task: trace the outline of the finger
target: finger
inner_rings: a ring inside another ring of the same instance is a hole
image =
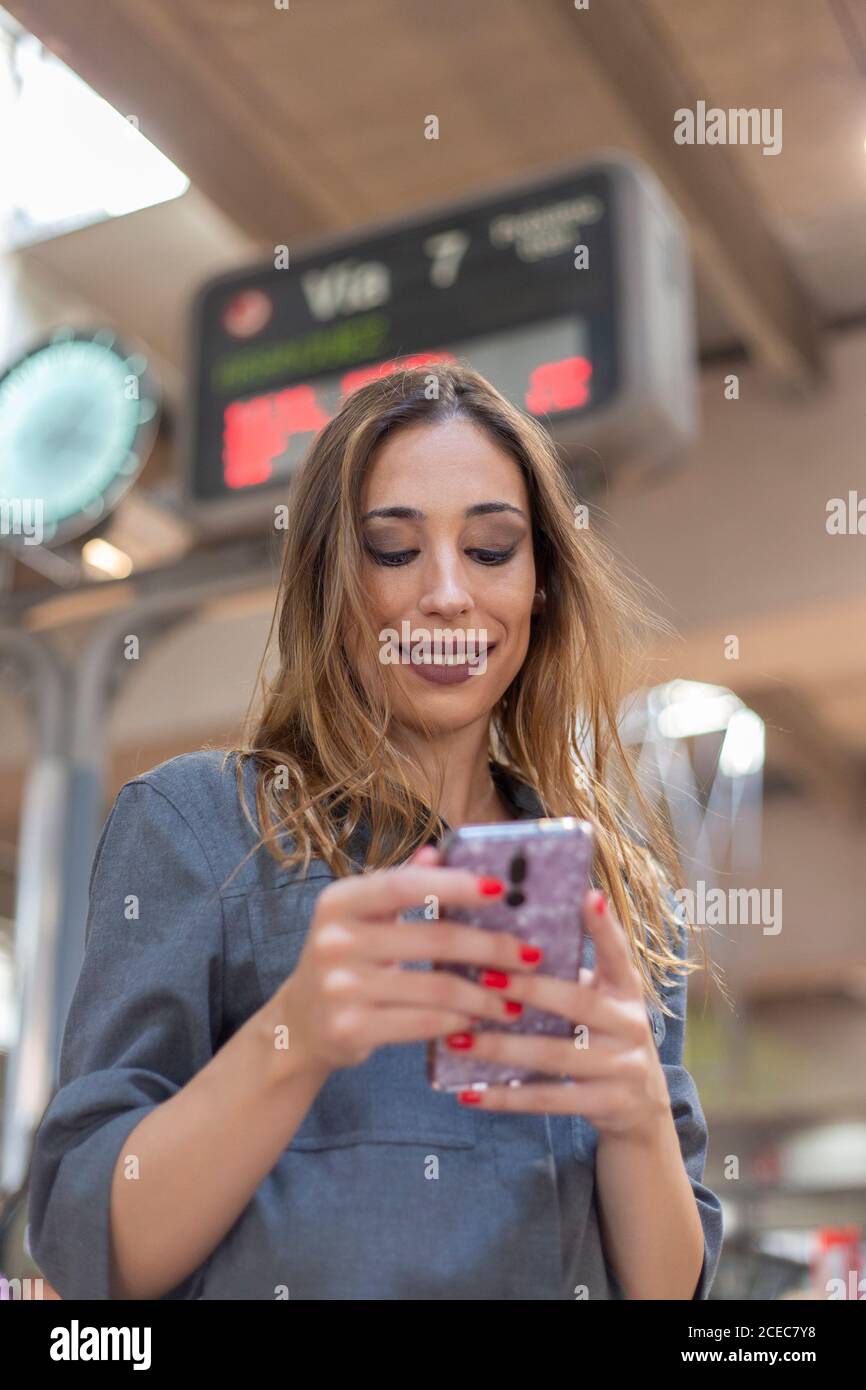
[[[504,998],[501,993],[485,988],[451,972],[436,970],[423,972],[412,970],[385,971],[360,964],[345,972],[351,979],[353,988],[371,1003],[412,1005],[462,1011],[476,1019],[490,1019],[500,1026],[514,1023],[522,1007],[515,1001]]]
[[[596,958],[596,975],[602,983],[609,985],[626,997],[635,997],[641,994],[640,978],[635,969],[630,953],[626,934],[611,910],[604,894],[596,890],[586,894],[583,904],[583,921],[593,940]]]
[[[426,1008],[387,1006],[379,1009],[371,1009],[363,1028],[363,1039],[376,1047],[393,1043],[428,1041],[437,1037],[457,1033],[467,1033],[472,1028],[471,1016],[460,1012]]]
[[[609,993],[600,991],[588,983],[580,983],[537,972],[523,972],[509,974],[503,983],[497,979],[490,987],[523,1004],[563,1018],[574,1024],[585,1025],[594,1039],[604,1036],[634,1045],[643,1041],[648,1024],[643,1001],[623,1000]]]
[[[395,917],[402,911],[413,908],[434,896],[442,906],[476,908],[501,899],[504,889],[501,880],[478,876],[467,870],[409,863],[398,868],[351,875],[337,880],[322,891],[336,918],[371,920]]]
[[[332,950],[336,958],[347,953],[359,959],[408,962],[421,961],[474,965],[496,971],[510,979],[515,972],[532,972],[540,962],[533,958],[539,951],[511,933],[489,930],[444,920],[434,922],[375,922],[371,921],[323,923],[318,929],[318,949],[326,953]]]
[[[488,1030],[471,1033],[471,1048],[461,1047],[461,1055],[474,1057],[481,1061],[508,1064],[545,1073],[553,1077],[572,1077],[580,1079],[604,1079],[617,1076],[622,1069],[623,1055],[621,1049],[614,1050],[575,1047],[574,1040],[546,1036]]]
[[[436,846],[427,844],[417,848],[407,861],[408,865],[439,865],[441,858],[440,852]]]
[[[495,1085],[480,1089],[469,1088],[458,1094],[457,1099],[463,1104],[470,1104],[477,1109],[530,1113],[579,1114],[591,1123],[607,1114],[613,1098],[610,1083],[606,1081],[573,1080],[561,1082],[524,1083],[519,1086]]]

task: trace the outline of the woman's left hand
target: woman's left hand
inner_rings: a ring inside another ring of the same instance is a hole
[[[470,1033],[472,1056],[491,1061],[509,1063],[568,1078],[565,1082],[556,1080],[525,1083],[516,1088],[500,1083],[484,1090],[459,1092],[459,1099],[481,1110],[581,1114],[603,1135],[647,1137],[655,1134],[670,1108],[670,1097],[644,1002],[642,982],[631,957],[626,935],[601,892],[589,891],[582,905],[583,921],[595,944],[596,969],[581,969],[579,982],[569,982],[540,972],[505,975],[482,971],[481,981],[501,990],[506,997],[562,1016],[575,1025],[574,1039],[486,1030]]]

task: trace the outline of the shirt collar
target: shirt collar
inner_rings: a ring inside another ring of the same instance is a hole
[[[489,764],[492,778],[513,810],[515,819],[522,820],[542,818],[546,813],[537,794],[531,786],[505,767],[494,760],[490,760]],[[359,863],[365,863],[371,837],[369,820],[366,816],[361,822],[354,834],[348,847],[351,857]],[[447,822],[443,822],[448,830]]]
[[[492,760],[490,760],[490,770],[494,781],[515,811],[517,819],[538,819],[545,815],[544,809],[537,793],[532,787],[502,765]]]

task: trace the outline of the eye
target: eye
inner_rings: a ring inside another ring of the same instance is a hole
[[[474,548],[467,551],[477,562],[486,565],[495,565],[502,564],[508,561],[514,553],[516,546],[512,546],[504,550]]]
[[[368,553],[375,563],[385,566],[398,566],[405,565],[418,554],[418,550],[408,550],[388,552],[376,550],[368,546]]]
[[[420,552],[416,549],[392,551],[381,551],[369,545],[365,548],[370,557],[376,564],[392,567],[402,566],[411,562]],[[488,566],[505,564],[513,555],[517,545],[513,545],[504,549],[493,549],[477,547],[469,548],[466,552],[478,563]]]

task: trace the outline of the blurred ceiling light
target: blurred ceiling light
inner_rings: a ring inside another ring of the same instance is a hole
[[[702,878],[713,884],[720,873],[753,869],[760,863],[761,812],[765,747],[765,722],[730,689],[720,685],[679,679],[633,692],[622,714],[619,729],[623,745],[631,747],[635,776],[652,803],[665,810],[684,864],[692,865],[692,882]],[[709,745],[691,741],[706,735],[716,735]],[[643,809],[630,800],[639,822],[643,817]],[[717,747],[718,752],[712,765],[709,759]]]
[[[98,572],[99,577],[125,578],[132,572],[133,566],[132,561],[127,554],[102,538],[93,538],[85,543],[82,548],[82,557],[88,567]]]
[[[719,758],[719,771],[729,777],[746,776],[763,768],[765,755],[765,724],[757,713],[744,707],[734,712],[728,724]]]
[[[726,729],[733,714],[744,707],[738,697],[723,687],[688,681],[674,681],[660,689],[656,720],[659,733],[666,738],[684,738]]]
[[[189,178],[138,131],[134,112],[120,114],[32,36],[0,10],[0,62],[7,68],[0,76],[4,99],[4,125],[15,132],[4,153],[4,191],[0,210],[5,222],[6,241],[18,246],[179,197],[189,188]]]

